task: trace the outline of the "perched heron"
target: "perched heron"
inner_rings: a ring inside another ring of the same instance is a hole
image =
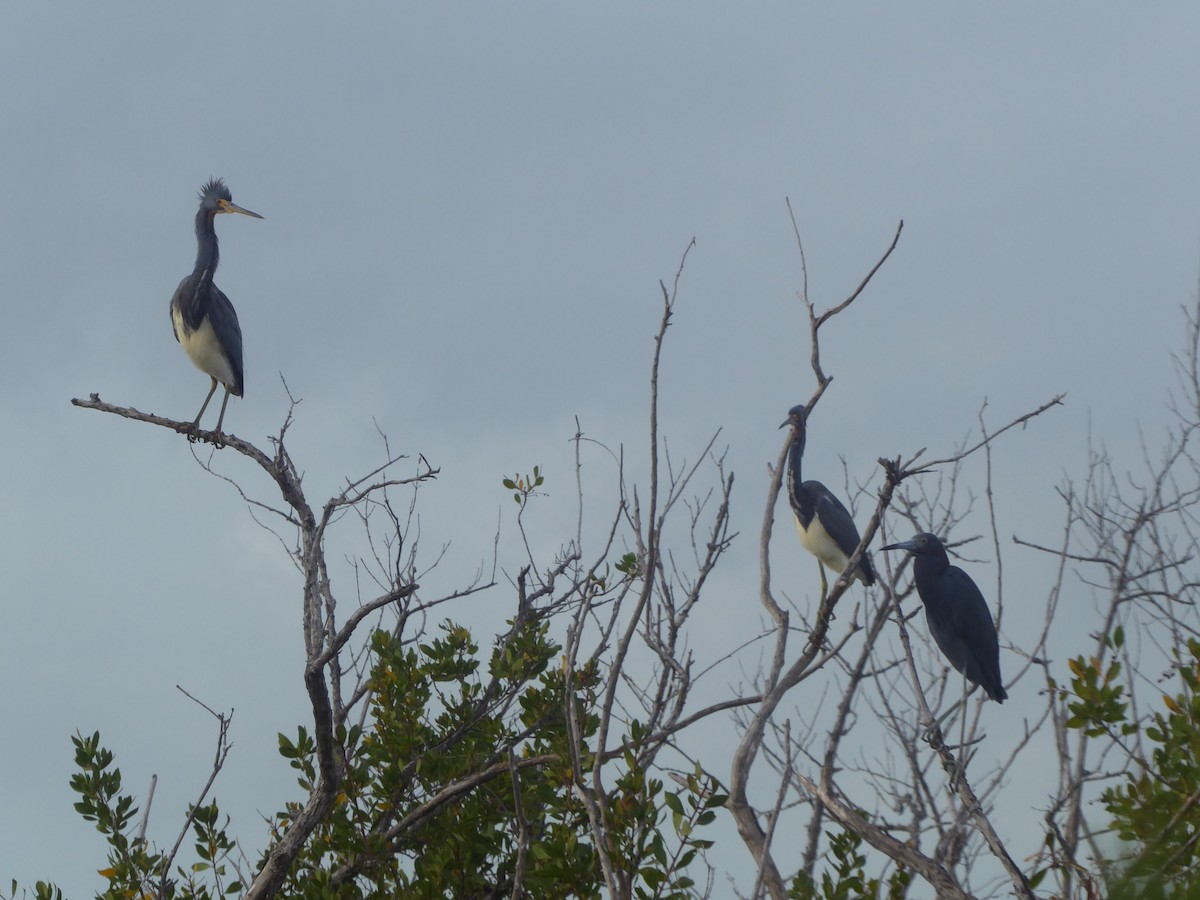
[[[261,219],[260,215],[233,204],[229,190],[222,179],[216,178],[203,185],[199,195],[200,205],[195,220],[198,249],[194,270],[181,281],[171,300],[170,313],[175,336],[193,363],[212,378],[211,388],[190,430],[190,439],[195,440],[200,421],[220,382],[226,388],[213,441],[219,444],[226,406],[230,395],[243,397],[243,371],[242,338],[237,315],[229,299],[212,281],[219,259],[218,243],[214,225],[215,216],[224,213],[237,213]]]
[[[907,541],[886,546],[882,550],[904,549],[914,555],[914,581],[924,606],[929,629],[945,657],[966,679],[983,688],[992,700],[1002,703],[1007,697],[1000,674],[998,636],[987,604],[979,589],[967,573],[950,563],[944,546],[934,534],[922,533]]]
[[[851,556],[860,542],[860,535],[849,512],[830,490],[816,480],[802,481],[801,467],[806,441],[806,407],[801,403],[790,409],[787,418],[779,427],[792,426],[792,436],[787,469],[787,489],[801,544],[818,559],[822,583],[822,597],[827,593],[828,587],[825,571],[826,566],[840,574],[845,570]],[[875,584],[875,576],[869,556],[864,552],[852,575],[868,586]]]

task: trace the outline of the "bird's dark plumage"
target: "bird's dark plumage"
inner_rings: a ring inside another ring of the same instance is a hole
[[[211,377],[213,385],[192,426],[193,435],[198,429],[200,420],[219,383],[225,386],[226,392],[215,432],[219,439],[228,395],[243,396],[244,378],[241,330],[235,310],[228,298],[212,281],[219,261],[219,248],[214,225],[215,216],[224,213],[238,213],[258,218],[262,216],[233,204],[229,188],[219,179],[212,179],[202,187],[199,196],[200,204],[195,220],[198,249],[194,270],[181,281],[171,300],[170,312],[174,334],[195,365]]]
[[[860,540],[860,535],[849,512],[833,493],[819,481],[802,479],[802,460],[806,443],[806,408],[802,405],[798,405],[789,410],[787,419],[780,427],[791,425],[793,432],[787,467],[787,490],[802,545],[824,565],[839,573],[843,572]],[[875,574],[868,554],[864,552],[853,574],[867,586],[875,584]]]
[[[951,566],[945,549],[938,537],[922,532],[909,541],[886,546],[882,550],[904,549],[914,554],[913,570],[916,587],[924,606],[929,629],[941,651],[952,665],[970,681],[983,688],[991,699],[1002,703],[1007,697],[1000,672],[998,637],[988,606],[981,592],[969,575],[957,566]]]

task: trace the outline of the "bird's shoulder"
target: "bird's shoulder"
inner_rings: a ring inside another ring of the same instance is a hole
[[[177,314],[190,332],[199,328],[213,301],[213,294],[221,293],[210,283],[206,286],[197,283],[197,274],[193,273],[182,278],[173,295],[169,307],[173,322]]]
[[[964,570],[957,566],[953,565],[949,565],[944,572],[944,577],[949,581],[974,594],[982,595],[978,587],[972,578]]]
[[[955,601],[953,610],[962,620],[981,621],[985,618],[991,624],[991,615],[982,592],[972,578],[962,569],[951,565],[945,572],[944,581],[953,593]]]
[[[189,275],[182,278],[172,295],[169,305],[170,309],[182,308],[185,304],[185,300],[189,294],[193,276]]]
[[[843,514],[849,519],[850,514],[848,510],[835,494],[819,481],[810,480],[803,482],[803,488],[812,496],[817,507],[834,510]]]
[[[234,325],[237,326],[238,320],[236,311],[232,303],[227,296],[215,284],[211,284],[210,302],[210,315],[214,314],[219,315],[231,320]]]
[[[180,328],[192,331],[199,327],[202,316],[202,310],[198,310],[192,296],[193,292],[191,288],[193,276],[189,275],[182,279],[172,295],[168,308],[169,314],[176,339],[180,340]]]

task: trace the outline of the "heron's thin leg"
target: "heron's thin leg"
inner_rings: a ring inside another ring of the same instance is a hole
[[[218,382],[216,378],[210,376],[212,383],[210,390],[192,426],[193,433],[198,430],[200,421],[217,388]]]
[[[215,432],[215,441],[220,447],[221,441],[223,419],[230,394],[230,389],[226,387],[219,417]]]
[[[960,712],[960,741],[958,751],[958,758],[952,786],[956,787],[963,774],[965,768],[967,751],[965,739],[965,723],[967,716],[967,709],[966,705],[968,692],[968,682],[964,673],[962,679],[962,698]]]

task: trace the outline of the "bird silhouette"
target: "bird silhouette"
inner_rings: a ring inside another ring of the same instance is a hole
[[[919,533],[911,540],[886,546],[882,550],[904,549],[914,555],[914,580],[925,610],[927,624],[938,646],[951,665],[971,682],[982,687],[992,700],[1002,703],[1007,697],[1000,674],[998,637],[992,617],[982,593],[968,574],[959,567],[951,565],[943,543],[932,533]]]
[[[822,583],[822,595],[827,594],[828,586],[824,570],[826,566],[840,574],[844,571],[860,540],[860,535],[849,512],[833,493],[819,481],[802,479],[802,460],[806,444],[806,407],[800,404],[791,408],[780,428],[791,426],[792,434],[788,457],[787,490],[801,544],[818,559]],[[875,574],[868,554],[864,551],[852,575],[868,586],[875,584]]]
[[[213,438],[214,444],[221,446],[223,419],[230,394],[241,398],[244,391],[242,337],[237,315],[229,298],[212,282],[219,260],[219,250],[214,221],[217,214],[236,213],[262,219],[260,215],[233,204],[229,188],[218,177],[204,184],[199,195],[200,205],[194,221],[198,247],[194,270],[182,279],[171,300],[170,315],[175,336],[193,363],[212,378],[211,388],[188,432],[190,440],[197,440],[200,421],[220,382],[226,388]]]

